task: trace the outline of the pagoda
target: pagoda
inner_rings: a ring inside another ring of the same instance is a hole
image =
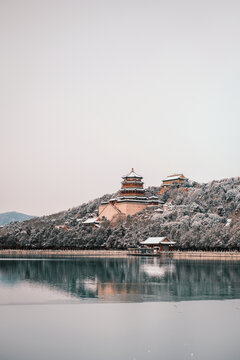
[[[133,215],[138,212],[142,211],[144,209],[148,206],[154,206],[159,205],[159,201],[157,196],[146,197],[144,186],[143,177],[137,174],[132,167],[130,172],[126,175],[122,177],[121,188],[117,197],[111,199],[107,202],[102,202],[99,208],[99,218],[101,219],[104,217],[110,221],[114,218],[120,217],[124,217],[129,215]]]
[[[122,177],[123,181],[121,182],[122,186],[120,192],[120,198],[133,197],[138,198],[141,200],[145,195],[145,191],[143,187],[143,185],[142,176],[138,175],[134,172],[134,168],[132,168],[130,173]]]

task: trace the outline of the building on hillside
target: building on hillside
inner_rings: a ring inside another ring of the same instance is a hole
[[[130,173],[122,177],[121,188],[118,196],[109,200],[108,202],[102,202],[99,208],[99,218],[101,219],[104,217],[111,221],[113,218],[124,217],[128,215],[133,215],[138,212],[142,211],[144,209],[149,206],[156,206],[160,204],[157,196],[146,197],[145,190],[143,186],[142,176],[136,174],[133,168]]]
[[[176,184],[181,184],[181,183],[189,180],[182,174],[173,174],[162,180],[162,184],[159,192],[157,193],[160,194],[164,193],[164,191],[168,189],[171,185]]]
[[[68,227],[67,229],[66,225],[55,225],[55,229],[59,230],[63,230],[68,231]]]
[[[96,227],[100,227],[99,223],[101,222],[97,219],[99,218],[95,218],[91,217],[92,218],[89,218],[82,222],[83,225],[87,226]]]

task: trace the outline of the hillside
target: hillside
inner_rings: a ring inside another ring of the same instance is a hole
[[[167,236],[176,242],[179,249],[240,249],[240,177],[215,181],[205,184],[192,183],[186,191],[176,185],[159,197],[164,202],[163,209],[159,207],[150,207],[135,215],[111,223],[104,221],[98,229],[87,226],[81,223],[90,216],[94,216],[101,201],[109,199],[112,195],[107,195],[67,211],[45,217],[36,218],[22,223],[15,223],[7,225],[0,230],[0,248],[51,249],[87,249],[108,248],[121,249],[137,245],[149,236]],[[158,187],[147,188],[148,194],[157,194]],[[67,230],[55,227],[58,225],[65,225]]]
[[[11,211],[13,212],[9,212],[1,213],[0,216],[0,226],[8,224],[12,222],[18,221],[22,222],[23,221],[28,220],[32,218],[34,218],[34,216],[27,215],[22,213]]]

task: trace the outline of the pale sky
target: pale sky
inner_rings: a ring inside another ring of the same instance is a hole
[[[164,177],[178,171],[191,179],[203,182],[240,175],[239,146],[240,120],[240,0],[144,0],[83,0],[0,0],[0,140],[1,162],[0,191],[0,212],[15,210],[35,215],[42,215],[67,209],[105,194],[117,191],[120,187],[121,176],[129,172],[132,167],[144,177],[145,186],[154,185],[159,186]]]

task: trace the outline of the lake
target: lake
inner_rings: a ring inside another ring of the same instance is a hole
[[[145,257],[112,258],[106,257],[61,257],[0,257],[0,360],[37,360],[43,359],[60,360],[64,359],[99,360],[141,360],[150,359],[183,360],[187,359],[236,360],[240,358],[239,326],[240,322],[240,261],[178,260]]]

